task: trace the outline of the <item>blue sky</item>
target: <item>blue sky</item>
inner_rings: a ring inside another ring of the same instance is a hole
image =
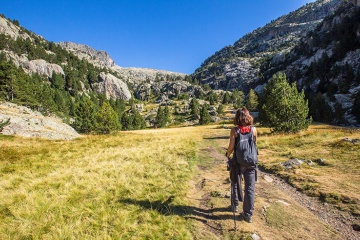
[[[198,68],[205,59],[224,47],[233,43],[246,34],[285,14],[289,13],[314,0],[125,0],[109,1],[89,0],[85,1],[73,0],[39,0],[35,1],[23,0],[0,0],[0,12],[8,18],[19,21],[20,25],[50,41],[56,42],[68,41],[87,45],[97,50],[105,50],[120,67],[138,67],[151,68],[191,74]]]

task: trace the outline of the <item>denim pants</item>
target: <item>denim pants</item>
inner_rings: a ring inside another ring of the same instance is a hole
[[[233,166],[234,170],[230,175],[231,182],[233,195],[233,199],[231,199],[236,207],[237,205],[238,207],[239,197],[239,192],[238,185],[241,184],[241,178],[242,176],[244,180],[244,198],[239,200],[243,200],[243,212],[245,216],[252,216],[254,208],[255,192],[256,173],[257,169],[255,167],[251,167]],[[237,179],[240,179],[240,181],[237,181]]]

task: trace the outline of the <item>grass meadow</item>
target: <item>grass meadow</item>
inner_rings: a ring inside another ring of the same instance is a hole
[[[285,135],[272,135],[265,129],[259,129],[259,133],[260,165],[267,170],[275,173],[285,179],[299,190],[311,196],[318,197],[324,202],[332,204],[341,209],[350,212],[356,216],[360,216],[360,129],[354,129],[344,128],[318,124],[314,124],[307,130],[297,134]],[[305,161],[305,164],[290,170],[284,169],[279,163],[296,158]]]
[[[54,141],[5,136],[0,136],[0,239],[204,239],[204,234],[197,226],[198,222],[187,218],[192,200],[187,197],[193,180],[199,170],[198,165],[209,165],[208,157],[199,150],[210,144],[220,153],[227,147],[229,130],[216,125],[194,127],[159,129],[123,132],[105,136],[89,135],[73,141]],[[309,130],[297,134],[287,135],[272,135],[267,128],[258,127],[260,156],[261,167],[273,172],[285,178],[298,189],[355,214],[359,214],[360,184],[360,145],[343,140],[343,138],[360,139],[360,131],[321,125],[312,125]],[[294,158],[311,160],[316,164],[312,166],[305,165],[289,171],[279,167],[279,163],[289,159]]]

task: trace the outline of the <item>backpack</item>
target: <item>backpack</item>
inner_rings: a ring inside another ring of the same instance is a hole
[[[253,126],[251,126],[251,132],[242,134],[238,128],[236,126],[235,130],[238,136],[235,143],[235,152],[234,150],[235,155],[234,156],[237,162],[238,163],[242,166],[246,167],[257,166],[258,162],[258,153],[255,140],[254,137],[253,130]]]

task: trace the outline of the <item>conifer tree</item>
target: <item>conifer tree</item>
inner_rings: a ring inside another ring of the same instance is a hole
[[[264,118],[268,120],[271,129],[275,132],[285,132],[283,133],[297,132],[308,127],[312,120],[307,119],[308,113],[309,112],[308,103],[305,99],[304,91],[299,93],[294,82],[291,86],[286,80],[286,75],[283,73],[279,73],[274,75],[267,86],[265,90],[265,102],[262,108],[266,117]]]
[[[166,117],[164,111],[160,105],[159,105],[157,114],[156,119],[156,123],[158,127],[165,127],[167,122],[166,121]]]
[[[146,128],[146,123],[144,118],[139,112],[135,110],[133,114],[133,129],[138,130],[138,129],[142,129]]]
[[[259,104],[258,101],[258,97],[253,89],[252,88],[249,92],[246,103],[246,105],[245,105],[248,110],[252,111],[257,110],[258,104]]]
[[[193,97],[190,102],[189,106],[191,113],[191,115],[198,115],[199,113],[199,104],[198,100],[194,97]]]
[[[231,99],[233,103],[233,107],[236,109],[243,107],[243,103],[245,98],[245,94],[241,91],[235,90],[231,95]]]
[[[102,106],[96,117],[98,126],[97,127],[97,132],[100,133],[108,134],[112,132],[113,131],[121,129],[121,127],[119,122],[117,113],[113,109],[108,102],[103,102]]]
[[[132,115],[128,112],[124,112],[121,117],[121,120],[122,130],[131,130],[133,129],[133,125],[134,119]]]
[[[171,116],[170,111],[168,105],[166,105],[164,109],[164,114],[166,123],[170,123],[171,121],[170,114]]]
[[[224,94],[222,103],[225,104],[227,104],[231,102],[231,98],[229,93],[228,92],[224,92],[226,93]]]
[[[75,117],[74,128],[78,131],[82,133],[89,133],[95,130],[97,125],[96,118],[96,112],[94,103],[87,97],[86,96],[82,96],[79,100],[79,102],[76,107],[75,112]]]
[[[210,123],[211,119],[210,115],[208,111],[208,107],[210,107],[206,104],[204,104],[201,109],[200,114],[199,124],[201,125],[205,125],[209,123]]]
[[[224,113],[224,105],[223,104],[219,104],[218,109],[217,107],[217,112],[220,116],[221,115]]]
[[[310,98],[311,102],[309,109],[309,115],[312,116],[313,120],[319,122],[331,123],[332,121],[333,115],[334,115],[328,103],[326,102],[321,93],[319,93],[315,96],[317,97]]]

